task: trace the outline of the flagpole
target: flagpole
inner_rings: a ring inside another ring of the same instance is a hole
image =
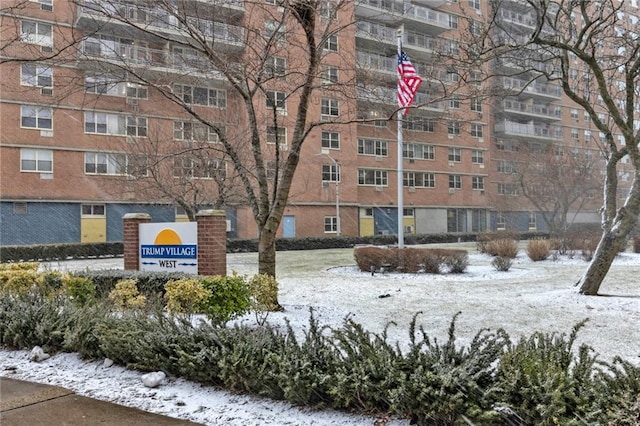
[[[403,205],[403,122],[403,118],[404,108],[400,108],[397,113],[397,205],[398,209],[397,213],[398,227],[398,248],[403,248],[404,246]],[[397,31],[397,57],[400,58],[402,51],[403,26],[400,26]]]

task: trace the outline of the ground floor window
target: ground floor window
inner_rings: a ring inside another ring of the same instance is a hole
[[[466,209],[447,209],[447,232],[466,232]]]
[[[336,233],[337,231],[337,217],[335,216],[325,216],[324,219],[324,232],[327,233]]]

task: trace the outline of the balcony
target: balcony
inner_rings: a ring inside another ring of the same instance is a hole
[[[410,4],[405,7],[405,2],[401,0],[356,0],[356,17],[379,22],[386,24],[392,27],[398,27],[404,23],[406,29],[415,29],[431,35],[437,35],[449,30],[449,16],[447,13],[439,12],[429,8],[414,4]]]
[[[174,73],[182,75],[188,74],[205,77],[209,79],[224,79],[223,75],[213,67],[207,59],[196,55],[181,48],[176,48],[171,52],[165,50],[155,49],[91,37],[81,42],[79,48],[78,57],[80,61],[79,66],[86,69],[107,64],[111,64],[122,69],[132,68],[167,73]]]
[[[560,106],[543,104],[531,102],[522,102],[512,99],[504,99],[501,104],[504,112],[505,112],[527,116],[536,116],[534,117],[550,120],[562,120],[562,110]]]
[[[532,122],[524,123],[515,122],[507,120],[503,120],[496,123],[494,129],[496,134],[507,136],[540,139],[558,141],[563,141],[563,136],[562,127],[558,126],[536,124]]]
[[[138,39],[154,40],[158,38],[151,34],[174,36],[188,36],[185,24],[179,21],[176,16],[159,7],[152,8],[121,1],[105,2],[92,0],[85,2],[85,6],[79,8],[78,25],[83,28],[94,30],[99,27],[101,32],[107,32]],[[244,48],[244,28],[222,22],[204,19],[199,17],[189,17],[188,21],[190,26],[198,29],[203,36],[233,47]],[[225,7],[244,7],[243,2],[235,1],[225,1]],[[149,31],[137,30],[130,24],[134,24]]]
[[[513,93],[513,92],[535,96],[543,98],[562,99],[562,89],[557,85],[547,83],[533,82],[534,83],[516,78],[508,77],[502,77],[502,87]]]
[[[397,51],[397,29],[382,24],[366,21],[358,21],[357,26],[356,35],[358,39],[358,46],[379,51],[382,48],[381,43],[385,43],[391,55]],[[403,36],[402,43],[405,50],[412,49],[421,52],[432,53],[437,50],[437,40],[433,36],[412,31],[404,31]]]

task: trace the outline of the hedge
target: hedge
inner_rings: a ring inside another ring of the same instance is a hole
[[[0,262],[48,261],[123,256],[123,242],[103,242],[101,243],[77,243],[13,246],[0,246]],[[377,236],[353,237],[348,236],[330,237],[279,238],[275,244],[278,251],[348,248],[352,248],[358,245],[392,245],[397,243],[396,235],[375,235]],[[470,233],[452,234],[444,233],[442,234],[433,234],[405,235],[404,241],[407,245],[422,244],[436,244],[462,242],[476,242],[479,233]],[[227,239],[227,253],[258,252],[258,239]],[[519,238],[524,240],[543,237],[547,234],[536,232],[519,233]]]

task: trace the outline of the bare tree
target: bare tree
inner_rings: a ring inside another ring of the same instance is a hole
[[[316,93],[322,83],[325,63],[341,68],[340,78],[344,81],[353,79],[353,71],[344,65],[346,60],[353,63],[353,58],[341,58],[327,49],[345,27],[350,27],[354,23],[334,18],[338,15],[352,17],[353,3],[344,1],[332,3],[332,9],[325,8],[328,3],[317,1],[278,1],[277,6],[263,2],[244,2],[245,14],[239,15],[232,2],[209,3],[206,8],[199,2],[162,0],[135,4],[117,0],[78,3],[86,14],[94,17],[93,23],[87,26],[96,34],[86,37],[78,47],[86,58],[98,62],[103,71],[119,72],[149,87],[173,103],[186,117],[207,127],[216,137],[221,153],[233,168],[244,189],[246,200],[252,211],[259,233],[259,272],[275,275],[276,236],[290,192],[301,149],[311,130],[322,123],[321,119],[312,120],[309,111],[319,99]],[[124,46],[110,39],[101,38],[95,27],[107,27],[115,23],[125,26],[130,39],[145,40],[145,47]],[[202,89],[197,83],[203,79],[215,79],[221,91]],[[156,70],[168,66],[181,70],[180,85],[172,81],[175,76]],[[216,103],[220,108],[200,108],[204,101]],[[333,119],[330,109],[326,115],[328,121]],[[287,145],[281,142],[287,133]]]
[[[520,2],[505,0],[493,0],[491,4],[492,15],[473,39],[474,61],[491,64],[491,73],[494,78],[515,77],[522,83],[521,90],[545,82],[558,83],[568,98],[586,111],[594,128],[601,135],[596,140],[605,159],[603,203],[601,210],[602,235],[593,259],[579,281],[580,294],[596,295],[616,255],[626,243],[629,234],[636,224],[640,208],[640,150],[640,124],[638,117],[640,90],[640,38],[637,32],[638,25],[621,10],[625,3],[611,0],[588,1],[548,0],[528,0]],[[620,187],[618,176],[628,167],[634,173],[627,196],[622,201],[619,196]],[[515,10],[515,16],[508,15]]]
[[[518,195],[522,195],[541,215],[549,233],[554,236],[562,237],[571,226],[571,214],[575,215],[587,209],[595,209],[597,202],[601,200],[602,182],[601,175],[595,171],[602,169],[602,160],[599,150],[575,146],[567,147],[562,144],[545,145],[537,143],[519,144],[511,160],[499,160],[498,170],[508,174],[506,182],[516,188]]]

